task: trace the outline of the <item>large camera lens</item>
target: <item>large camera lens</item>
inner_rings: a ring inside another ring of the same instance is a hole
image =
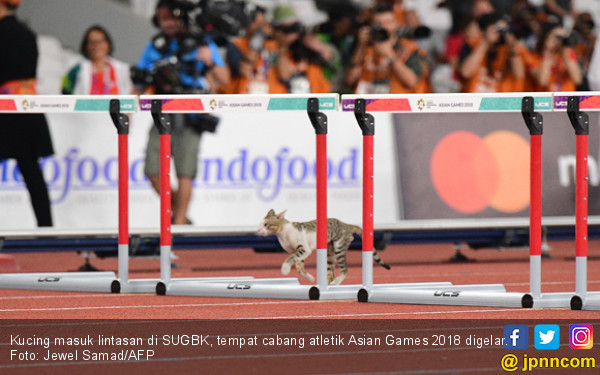
[[[375,42],[382,42],[387,40],[391,37],[387,30],[380,25],[376,25],[371,28],[371,39]]]

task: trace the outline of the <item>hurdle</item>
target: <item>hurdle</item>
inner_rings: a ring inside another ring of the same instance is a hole
[[[342,111],[353,111],[363,135],[363,228],[372,228],[373,216],[373,154],[374,118],[369,112],[416,113],[470,113],[521,112],[524,119],[534,123],[537,119],[541,131],[541,115],[535,111],[552,111],[552,93],[512,93],[502,94],[464,94],[442,95],[434,94],[342,95]],[[363,237],[363,287],[357,295],[358,302],[377,302],[419,304],[503,307],[567,307],[571,294],[544,296],[537,292],[539,288],[538,276],[542,273],[539,269],[541,262],[532,262],[531,268],[533,272],[530,280],[533,293],[507,292],[503,285],[493,284],[455,285],[445,288],[426,288],[406,290],[388,285],[383,286],[373,285],[372,262],[373,239]],[[539,229],[539,245],[533,251],[530,247],[530,259],[537,259],[541,252],[541,134],[534,134],[535,138],[532,147],[532,161],[536,162],[532,167],[532,173],[539,174],[539,186],[529,192],[540,198],[540,204],[535,204],[533,208],[535,212],[530,217],[530,223],[535,220]],[[525,102],[522,97],[529,97]]]
[[[600,92],[583,92],[579,93],[569,92],[559,93],[554,94],[554,111],[562,111],[566,110],[568,118],[575,132],[576,140],[576,168],[575,225],[576,281],[575,294],[570,301],[571,310],[600,310],[600,292],[588,292],[587,287],[588,226],[588,147],[589,125],[589,114],[580,110],[595,111],[600,111]]]
[[[121,114],[123,122],[127,118],[123,113],[132,113],[136,111],[138,97],[130,95],[122,95],[108,96],[102,95],[92,96],[40,95],[18,95],[10,96],[0,96],[0,113],[107,113],[112,112]],[[39,290],[113,293],[117,275],[113,272],[77,272],[45,273],[20,273],[0,274],[0,288]]]
[[[120,112],[120,99],[110,99],[110,116],[117,130],[118,136],[118,204],[119,208],[118,221],[118,249],[117,253],[118,261],[118,278],[111,283],[111,293],[155,293],[156,286],[161,280],[154,278],[141,278],[129,279],[129,272],[129,174],[128,169],[129,163],[128,146],[129,124],[129,117]],[[232,278],[225,278],[216,277],[212,278],[192,279],[198,281],[232,281]],[[163,266],[161,263],[161,271]],[[245,280],[249,278],[241,278]]]
[[[319,96],[294,95],[140,95],[140,111],[150,111],[159,132],[160,152],[160,202],[161,210],[160,249],[161,275],[160,280],[156,285],[155,292],[159,295],[206,296],[215,297],[281,298],[288,299],[310,299],[310,285],[301,285],[297,278],[276,278],[256,279],[252,277],[233,278],[229,280],[204,280],[184,279],[171,279],[171,213],[170,190],[170,141],[171,125],[168,113],[239,112],[290,111],[305,111],[318,127],[314,129],[318,133],[319,155],[323,157],[322,153],[325,146],[323,130],[326,129],[326,116],[320,110],[337,110],[339,98],[337,94],[324,94]],[[326,263],[321,265],[323,259],[318,257],[317,267],[326,267]],[[323,272],[318,270],[318,277]],[[322,177],[322,173],[317,176]]]

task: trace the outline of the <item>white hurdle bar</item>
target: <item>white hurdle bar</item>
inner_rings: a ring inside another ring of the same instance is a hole
[[[339,98],[337,94],[306,95],[152,95],[140,96],[140,110],[151,112],[160,135],[161,223],[161,245],[160,249],[161,267],[161,279],[156,286],[156,294],[164,295],[264,298],[295,299],[315,299],[315,293],[312,285],[301,285],[297,278],[238,279],[240,281],[210,281],[194,282],[195,280],[171,279],[171,269],[170,265],[171,245],[170,168],[170,133],[171,125],[167,113],[199,113],[242,112],[246,113],[271,111],[309,111],[309,102],[313,101],[312,116],[310,110],[309,117],[317,117],[326,122],[326,117],[318,111],[335,111],[338,107]],[[326,276],[326,257],[319,256],[319,250],[317,250],[317,278],[322,277],[324,267]]]
[[[116,100],[117,107],[112,108],[118,112],[133,113],[137,108],[137,96],[129,95],[120,95],[110,96],[100,95],[96,96],[38,95],[2,95],[0,99],[0,113],[102,113],[109,114],[111,107],[111,101]],[[114,288],[117,281],[117,275],[113,272],[65,272],[59,273],[44,272],[40,273],[12,273],[0,274],[0,288],[19,289],[63,291],[90,292],[101,292],[108,293],[115,292]]]
[[[587,111],[600,111],[600,92],[565,92],[554,94],[554,111],[566,111],[569,120],[576,134],[576,193],[575,202],[576,206],[575,219],[575,228],[576,278],[575,295],[571,297],[570,306],[572,310],[600,310],[600,292],[588,292],[587,287],[588,227],[589,222],[588,211],[588,152],[589,118]]]
[[[342,95],[342,111],[353,111],[363,134],[363,228],[372,228],[373,216],[373,195],[372,178],[374,119],[370,112],[407,113],[463,113],[524,112],[524,97],[531,97],[530,109],[540,111],[552,111],[552,93],[509,93],[505,94],[454,94],[450,95],[436,94]],[[535,297],[528,293],[507,292],[493,284],[459,285],[431,290],[426,288],[406,290],[399,283],[397,288],[388,286],[382,287],[373,284],[372,238],[367,243],[363,237],[363,287],[356,296],[359,302],[375,302],[448,305],[503,307],[519,307],[530,308],[536,305]],[[562,295],[557,298],[549,298],[543,303],[541,296],[537,294],[537,305],[549,307],[557,305],[564,306],[570,295]],[[532,262],[534,268],[539,269],[541,262]],[[537,289],[537,281],[532,280],[532,288]]]

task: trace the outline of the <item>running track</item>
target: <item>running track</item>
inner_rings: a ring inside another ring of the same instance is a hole
[[[188,324],[200,324],[207,333],[212,327],[222,333],[227,326],[231,335],[249,331],[265,337],[280,332],[296,335],[324,332],[332,336],[336,332],[358,332],[369,335],[396,330],[404,335],[428,329],[445,333],[449,328],[467,333],[473,331],[473,320],[491,320],[478,329],[493,328],[496,335],[504,324],[528,324],[523,322],[545,319],[564,322],[600,321],[600,312],[562,309],[524,309],[361,303],[353,301],[311,301],[163,296],[0,290],[0,318],[23,329],[46,327],[51,330],[59,322],[68,321],[67,327],[87,327],[94,323],[103,330],[118,320],[119,331],[137,330],[145,323],[166,330],[174,320],[183,320]],[[194,352],[161,353],[161,359],[141,362],[98,363],[66,362],[37,364],[9,361],[5,358],[8,339],[3,336],[0,345],[0,373],[21,374],[60,373],[67,369],[74,373],[125,373],[133,371],[160,373],[173,368],[184,371],[202,368],[198,373],[300,373],[304,374],[443,373],[500,373],[499,360],[507,351],[500,347],[489,347],[485,355],[473,356],[472,348],[460,347],[447,348],[391,347],[361,348],[360,352],[346,347],[306,348],[276,347],[265,350],[243,351],[239,348],[202,353]],[[392,267],[391,272],[374,265],[374,283],[389,283],[450,281],[455,284],[502,283],[511,291],[529,291],[529,257],[527,249],[464,251],[465,255],[477,261],[466,263],[449,263],[448,259],[454,252],[449,244],[392,246],[380,254]],[[279,267],[285,255],[281,253],[256,253],[249,249],[180,251],[176,263],[181,267],[172,271],[172,277],[234,276],[281,277]],[[550,243],[552,257],[542,261],[542,292],[572,291],[575,287],[574,241]],[[21,272],[58,271],[76,270],[84,261],[75,253],[15,254]],[[588,291],[600,290],[600,242],[591,241],[589,245],[588,274]],[[159,277],[158,259],[135,259],[130,262],[130,278]],[[361,284],[360,251],[352,251],[349,255],[350,270],[345,284]],[[101,270],[117,271],[117,259],[93,259],[92,263]],[[446,358],[451,354],[454,361],[429,362],[433,358]],[[314,274],[314,259],[310,259],[307,269]],[[394,325],[382,330],[382,324]],[[599,354],[600,342],[594,352]],[[296,368],[290,364],[305,364]]]

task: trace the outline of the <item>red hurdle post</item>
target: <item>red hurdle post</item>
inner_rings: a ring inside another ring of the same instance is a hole
[[[171,280],[171,249],[172,245],[171,228],[171,185],[170,178],[171,156],[171,122],[162,111],[162,100],[158,99],[153,99],[151,103],[151,113],[159,133],[160,161],[159,165],[160,193],[160,256],[161,282],[157,284],[156,293],[160,295],[164,295]]]
[[[576,137],[576,205],[575,214],[576,226],[575,231],[576,241],[575,245],[576,249],[576,294],[580,297],[584,298],[587,292],[587,285],[588,221],[588,150],[589,118],[588,114],[579,110],[579,96],[569,96],[567,103],[567,111],[568,117],[575,131]],[[575,299],[573,299],[570,306],[574,309],[580,309],[582,306],[573,306]]]
[[[316,229],[317,251],[317,287],[322,290],[328,289],[327,260],[328,226],[327,211],[327,177],[328,173],[327,168],[327,118],[323,113],[319,112],[319,98],[309,98],[307,102],[307,112],[310,120],[315,130],[316,138],[316,220],[317,227]],[[311,299],[318,299],[318,290],[310,289]]]
[[[534,299],[541,297],[541,271],[542,239],[542,150],[543,118],[541,114],[534,111],[534,98],[530,96],[522,98],[522,116],[529,130],[530,136],[530,228],[529,235],[530,257],[530,292]]]
[[[117,130],[118,136],[118,238],[118,273],[119,281],[114,281],[111,285],[111,291],[118,294],[121,290],[121,284],[127,284],[129,277],[128,272],[129,268],[129,207],[128,190],[129,192],[128,153],[129,118],[120,112],[120,100],[116,99],[111,99],[109,109],[111,118]]]
[[[362,207],[363,211],[362,226],[362,250],[363,256],[362,265],[363,273],[362,277],[363,283],[363,287],[358,293],[358,301],[363,302],[368,302],[368,294],[373,285],[373,266],[374,236],[374,210],[373,206],[374,190],[374,134],[375,130],[374,125],[374,117],[366,112],[366,103],[364,99],[356,99],[354,110],[355,117],[361,129],[363,137],[363,198]]]

